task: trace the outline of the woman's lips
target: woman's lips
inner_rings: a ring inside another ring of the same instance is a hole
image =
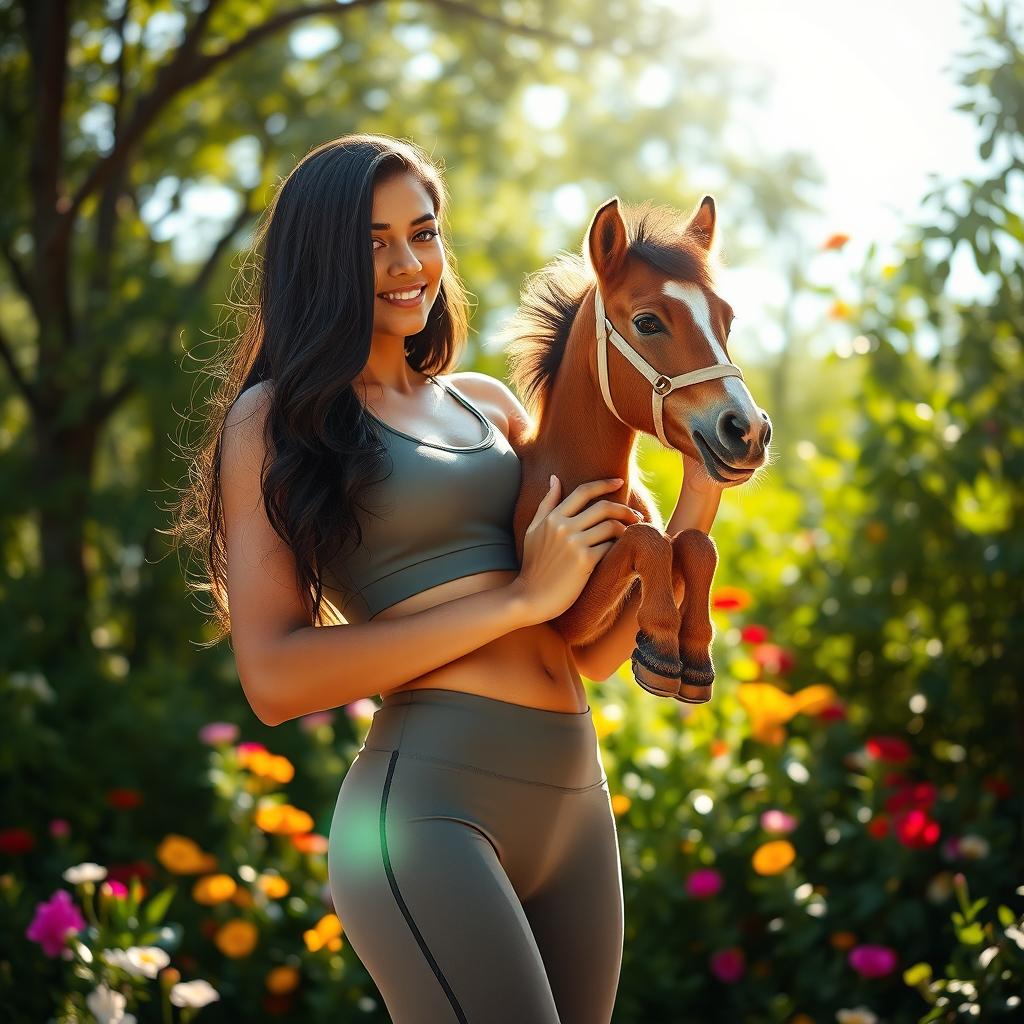
[[[403,308],[411,308],[421,304],[425,295],[426,285],[422,285],[419,293],[415,298],[409,299],[402,299],[388,298],[383,294],[379,296],[384,301],[395,306]],[[403,289],[407,291],[412,289]]]

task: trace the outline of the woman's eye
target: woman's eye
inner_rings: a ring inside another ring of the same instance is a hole
[[[661,322],[656,316],[649,314],[643,314],[633,319],[633,323],[635,327],[640,334],[648,335],[657,333],[663,329]]]
[[[436,229],[427,228],[422,230],[413,237],[417,239],[424,235],[430,236],[423,241],[431,241],[440,234]],[[372,246],[375,252],[377,250],[376,243],[379,241],[383,243],[383,240],[379,239],[372,239]]]

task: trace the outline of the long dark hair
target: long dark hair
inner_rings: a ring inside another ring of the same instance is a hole
[[[284,179],[256,227],[252,243],[233,286],[229,307],[240,319],[241,331],[217,353],[208,372],[218,379],[201,420],[207,431],[200,444],[186,451],[190,463],[189,482],[177,501],[171,536],[200,557],[201,571],[197,581],[186,577],[192,591],[210,592],[217,631],[213,644],[230,632],[219,464],[223,423],[236,398],[249,388],[270,381],[265,437],[267,456],[261,476],[264,505],[270,523],[294,553],[299,589],[314,625],[324,624],[322,568],[363,539],[354,509],[373,514],[360,503],[361,492],[380,477],[386,461],[379,427],[365,412],[351,384],[367,363],[372,338],[375,276],[371,235],[371,212],[375,186],[402,172],[414,174],[432,199],[446,258],[440,288],[423,331],[406,339],[407,363],[424,374],[443,373],[457,364],[468,335],[467,299],[447,238],[445,219],[448,195],[439,167],[414,143],[379,135],[349,134],[311,150]]]

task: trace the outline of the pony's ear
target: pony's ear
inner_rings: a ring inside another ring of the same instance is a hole
[[[713,244],[716,222],[716,211],[714,199],[711,195],[705,195],[692,215],[684,233],[694,238],[706,250],[710,252]]]
[[[623,261],[628,245],[627,233],[619,208],[619,197],[615,195],[604,203],[596,212],[588,228],[583,250],[588,254],[590,265],[600,280],[607,280],[613,276]]]

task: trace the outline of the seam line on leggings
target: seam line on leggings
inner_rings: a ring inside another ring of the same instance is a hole
[[[474,772],[491,776],[522,784],[531,785],[573,793],[581,793],[598,787],[608,782],[607,777],[603,777],[598,781],[585,787],[565,787],[550,783],[524,779],[465,764],[408,752],[401,750],[402,756],[428,762],[460,771]],[[364,743],[363,749],[398,754],[399,750],[391,750],[369,746]]]
[[[400,892],[390,859],[387,845],[386,828],[386,816],[388,797],[399,751],[395,749],[392,753],[382,795],[380,813],[380,837],[382,854],[386,873],[394,896],[418,944],[446,995],[455,1013],[460,1024],[468,1024],[468,1020],[451,987],[429,949]]]

